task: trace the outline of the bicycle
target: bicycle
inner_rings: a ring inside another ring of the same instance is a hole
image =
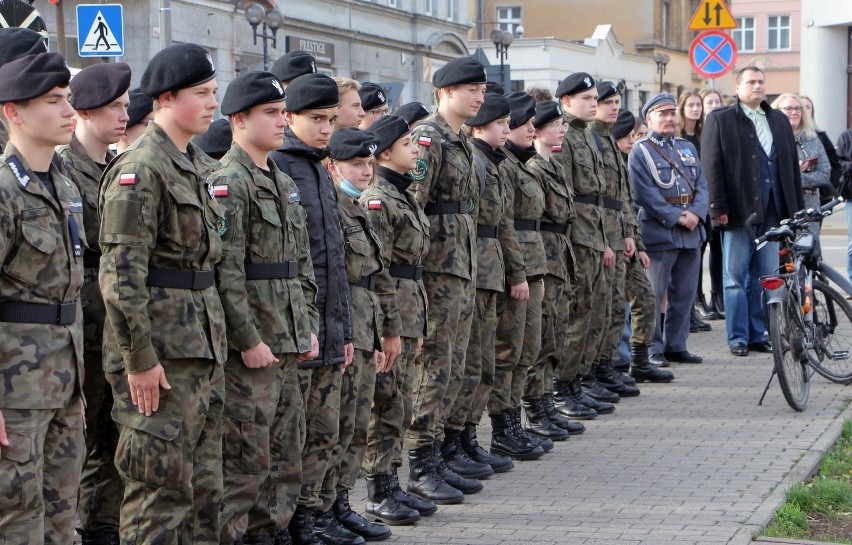
[[[842,274],[823,262],[818,252],[814,252],[815,238],[808,230],[808,224],[831,214],[832,209],[844,200],[838,197],[819,208],[802,210],[776,228],[768,231],[754,241],[757,249],[769,242],[779,242],[779,268],[775,274],[764,276],[759,280],[764,290],[764,304],[775,366],[758,405],[763,401],[773,377],[777,374],[782,392],[788,404],[796,411],[802,411],[806,407],[813,370],[830,380],[844,385],[852,382],[852,308],[843,295],[828,284],[831,280],[852,296],[852,284]]]

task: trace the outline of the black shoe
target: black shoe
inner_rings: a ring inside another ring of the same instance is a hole
[[[546,452],[548,452],[554,448],[554,444],[552,440],[529,433],[523,429],[521,419],[521,406],[510,410],[513,426],[516,434],[533,445],[541,447]]]
[[[692,333],[703,332],[712,330],[712,326],[704,321],[701,316],[699,312],[693,307],[691,314],[690,321],[690,332]]]
[[[604,387],[597,379],[594,372],[594,365],[593,367],[586,376],[581,379],[581,385],[586,394],[597,401],[601,401],[611,403],[616,403],[620,401],[620,396]]]
[[[699,312],[704,319],[718,319],[717,315],[715,311],[712,307],[712,303],[708,303],[704,294],[705,293],[699,293],[696,297],[694,305],[695,309]]]
[[[335,501],[332,506],[332,511],[333,515],[342,526],[351,532],[361,536],[367,541],[381,541],[391,537],[391,530],[382,524],[376,524],[369,521],[351,508],[348,497],[348,491],[339,492]],[[417,517],[419,520],[419,513]]]
[[[764,341],[756,343],[752,343],[748,345],[748,350],[763,353],[772,353],[772,347],[770,341]]]
[[[460,439],[462,447],[471,459],[478,462],[490,465],[495,473],[502,473],[510,471],[514,466],[511,458],[493,453],[490,453],[478,444],[476,433],[477,424],[468,422],[460,435]]]
[[[462,447],[460,437],[460,430],[453,430],[445,427],[445,438],[440,450],[440,454],[448,467],[454,472],[463,477],[474,479],[484,479],[493,475],[494,471],[489,464],[481,463],[471,459]]]
[[[567,431],[572,435],[580,434],[585,431],[585,426],[579,422],[574,422],[566,418],[557,411],[552,394],[546,393],[543,397],[543,403],[548,416],[554,424]],[[588,411],[591,409],[585,408],[583,408]]]
[[[650,363],[657,367],[664,368],[670,366],[670,361],[666,360],[662,353],[658,353],[656,354],[650,354],[649,359]]]
[[[612,392],[617,394],[621,397],[632,397],[640,395],[640,390],[636,387],[625,384],[621,379],[622,375],[613,369],[610,361],[602,360],[601,362],[593,366],[593,371],[597,380],[603,387]]]
[[[581,380],[578,376],[575,380],[570,383],[570,392],[573,398],[576,402],[594,410],[599,414],[608,414],[614,412],[615,406],[611,403],[596,400],[587,394],[582,388]]]
[[[82,545],[120,545],[120,538],[117,530],[114,532],[93,532],[85,531],[80,534]]]
[[[527,398],[522,400],[524,410],[527,416],[526,424],[524,430],[535,435],[557,441],[567,440],[570,436],[569,432],[558,426],[550,419],[544,406],[544,401],[542,397],[536,398]]]
[[[726,314],[725,313],[724,298],[723,293],[718,292],[716,293],[711,293],[711,302],[713,309],[719,317],[719,319],[725,319]]]
[[[365,539],[359,535],[350,531],[341,524],[335,517],[331,511],[319,514],[316,519],[314,525],[314,533],[322,542],[328,545],[364,545]]]
[[[433,457],[437,474],[445,483],[467,495],[478,493],[484,488],[479,480],[471,478],[464,477],[456,473],[447,466],[440,452],[440,444],[436,441],[433,445]]]
[[[315,533],[315,509],[306,507],[302,505],[297,505],[288,527],[291,540],[294,545],[318,545],[322,543]]]
[[[367,501],[365,513],[370,519],[380,521],[388,525],[412,525],[422,517],[419,512],[395,500],[391,488],[390,475],[366,475],[367,487]],[[364,534],[357,532],[369,540]],[[390,535],[389,528],[386,537]]]
[[[598,412],[590,407],[576,400],[572,394],[569,383],[562,382],[557,380],[554,384],[555,391],[554,400],[561,399],[561,402],[554,407],[557,413],[566,417],[581,420],[593,419],[598,416]]]
[[[544,454],[543,448],[534,445],[525,438],[517,435],[513,423],[513,418],[508,409],[497,415],[491,416],[492,429],[491,452],[518,460],[531,460],[539,458]]]
[[[288,529],[280,530],[272,536],[272,545],[293,545],[293,542],[290,536]],[[245,536],[243,539],[245,545]]]
[[[685,350],[681,351],[675,352],[664,352],[664,355],[667,360],[680,363],[695,364],[699,364],[703,362],[703,358],[700,356],[691,353]]]
[[[431,444],[408,451],[410,473],[407,490],[411,494],[438,504],[454,504],[463,502],[464,494],[459,490],[448,484],[437,472],[437,466],[433,453],[433,447]]]
[[[673,372],[659,370],[649,361],[648,352],[648,346],[640,344],[630,344],[632,360],[630,372],[633,377],[642,382],[663,383],[671,382],[674,378]]]
[[[637,382],[629,374],[629,370],[630,364],[622,366],[621,365],[617,367],[613,364],[613,370],[617,373],[619,373],[619,379],[626,385],[632,386],[636,386]]]
[[[738,342],[730,345],[730,350],[733,355],[738,356],[747,356],[749,352],[748,346],[744,343]]]
[[[421,516],[428,516],[437,512],[437,505],[432,501],[419,498],[410,495],[401,489],[398,476],[398,467],[394,463],[391,468],[389,479],[390,492],[393,498],[398,502],[403,505],[419,512]]]

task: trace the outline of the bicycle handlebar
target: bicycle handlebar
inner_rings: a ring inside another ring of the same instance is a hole
[[[809,223],[820,219],[831,214],[834,207],[846,200],[842,197],[838,196],[816,209],[810,208],[797,211],[791,219],[783,220],[780,226],[767,232],[754,240],[754,245],[758,247],[769,241],[776,241],[793,236],[796,231],[800,231],[806,229]],[[750,219],[756,217],[754,213]]]

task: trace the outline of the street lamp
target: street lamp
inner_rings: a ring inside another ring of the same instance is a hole
[[[512,33],[496,28],[490,33],[490,38],[496,49],[496,54],[500,60],[500,82],[502,86],[505,82],[504,67],[504,62],[508,57],[508,47],[512,44],[514,37]],[[516,28],[516,32],[519,38],[523,35],[524,30],[522,25]]]
[[[664,53],[658,52],[654,54],[654,59],[656,63],[660,79],[660,93],[664,92],[664,83],[663,79],[666,69],[667,64],[670,62],[670,57]]]
[[[281,12],[276,7],[267,11],[260,5],[255,3],[246,7],[244,15],[248,23],[252,26],[253,32],[253,44],[256,45],[259,36],[263,41],[263,67],[264,71],[268,70],[268,56],[267,41],[271,40],[273,49],[277,47],[277,43],[276,34],[283,24],[284,18]],[[256,28],[261,24],[261,32],[259,35]],[[267,28],[271,31],[271,35],[267,34]]]

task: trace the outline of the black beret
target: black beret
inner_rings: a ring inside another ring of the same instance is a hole
[[[14,27],[12,28],[0,28],[0,66],[10,61],[27,55],[47,52],[48,50],[43,36],[36,32],[25,28]]]
[[[207,132],[192,137],[192,143],[198,147],[212,158],[217,159],[221,158],[231,147],[233,138],[230,123],[228,119],[221,118],[213,121],[209,126]]]
[[[540,128],[553,121],[562,117],[564,113],[561,106],[558,102],[550,100],[536,102],[535,115],[535,119],[533,124],[535,128]]]
[[[369,82],[364,82],[358,91],[362,103],[362,107],[365,112],[386,105],[388,101],[384,89],[379,85]]]
[[[65,60],[60,54],[53,52],[28,55],[15,59],[0,67],[0,103],[26,100],[42,96],[57,86],[61,87],[67,85],[70,79],[70,73]]]
[[[610,81],[599,81],[596,86],[598,93],[597,101],[600,102],[608,98],[619,94],[616,84]]]
[[[128,128],[133,126],[139,123],[153,111],[153,103],[151,98],[142,93],[141,89],[137,87],[129,91],[130,103],[128,109],[128,114],[129,118],[127,124]]]
[[[535,99],[527,93],[518,91],[511,93],[506,97],[509,103],[511,110],[509,125],[510,129],[514,129],[523,125],[535,116],[536,106]]]
[[[374,155],[377,151],[379,142],[375,135],[369,132],[353,128],[343,128],[334,131],[329,142],[329,155],[332,159],[344,161],[357,157],[366,157]]]
[[[617,119],[613,125],[612,130],[612,136],[616,140],[628,135],[635,129],[635,116],[628,110],[620,110]]]
[[[291,112],[297,112],[307,109],[316,109],[331,108],[339,105],[339,94],[337,84],[331,77],[321,73],[314,73],[300,76],[290,82],[286,90],[286,111]]]
[[[300,76],[317,72],[316,63],[315,58],[310,54],[302,50],[294,50],[284,55],[275,61],[272,66],[270,71],[282,82],[288,82]]]
[[[423,104],[419,102],[410,102],[398,108],[393,114],[403,117],[408,124],[410,125],[416,121],[426,118],[430,113],[429,109]]]
[[[677,105],[675,97],[669,93],[661,93],[648,100],[642,108],[641,113],[643,118],[646,118],[649,113],[666,106],[671,106],[672,109],[676,109]]]
[[[453,85],[467,83],[486,83],[487,77],[485,67],[477,60],[472,57],[461,57],[453,60],[449,62],[434,73],[432,79],[433,86],[436,88],[441,88]]]
[[[227,87],[220,109],[222,114],[227,116],[248,110],[259,104],[283,101],[286,95],[279,80],[270,72],[252,71],[237,76]]]
[[[576,72],[571,74],[559,83],[556,92],[556,99],[566,95],[573,95],[590,89],[595,86],[595,81],[593,77],[587,73],[583,72]]]
[[[475,117],[466,121],[465,124],[470,127],[480,127],[488,124],[496,120],[509,116],[511,112],[511,107],[508,99],[501,95],[494,93],[485,93],[484,101]]]
[[[212,57],[208,51],[199,45],[188,43],[172,45],[161,50],[152,57],[142,75],[140,87],[147,96],[154,98],[165,92],[178,90],[202,84],[216,77],[216,72]]]
[[[505,90],[502,84],[492,81],[486,81],[486,93],[494,93],[502,95],[505,95]]]
[[[72,107],[77,110],[92,110],[111,103],[129,90],[131,75],[130,67],[125,63],[113,62],[93,64],[83,69],[72,78],[69,84],[72,92],[71,101]]]
[[[372,134],[377,140],[377,147],[375,154],[377,155],[388,149],[398,140],[410,132],[409,125],[404,118],[397,115],[384,116],[375,121],[366,132]]]

